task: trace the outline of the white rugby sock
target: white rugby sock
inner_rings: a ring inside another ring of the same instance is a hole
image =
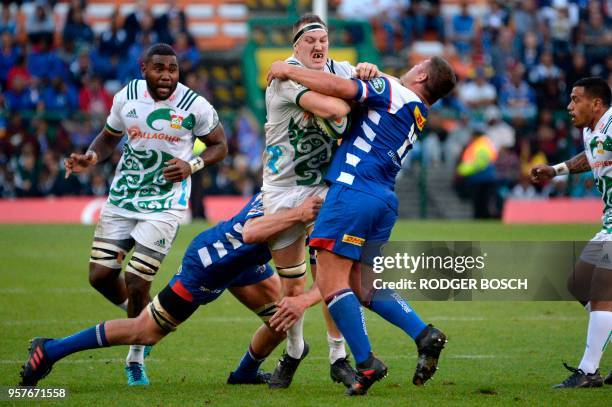
[[[118,307],[123,310],[127,312],[128,304],[128,299],[126,299],[123,303],[119,304],[114,304]]]
[[[126,365],[130,363],[135,363],[144,364],[144,350],[145,346],[141,345],[131,345],[130,348],[129,352],[126,358]]]
[[[581,362],[578,368],[588,374],[594,373],[599,368],[599,364],[605,347],[612,333],[612,311],[592,311],[589,315],[589,321],[586,348]]]
[[[327,332],[327,341],[329,348],[329,355],[330,365],[339,360],[347,357],[344,340],[342,336],[339,338],[334,338]]]
[[[303,327],[304,315],[287,331],[287,342],[286,351],[288,355],[296,359],[300,359],[303,353],[304,347],[303,331]]]

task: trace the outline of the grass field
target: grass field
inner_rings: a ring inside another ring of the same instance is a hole
[[[491,404],[548,405],[611,405],[612,387],[569,391],[553,391],[549,387],[570,375],[560,364],[563,359],[576,366],[582,356],[588,316],[578,304],[567,302],[417,302],[411,304],[427,320],[447,332],[449,341],[435,379],[422,389],[410,384],[416,360],[414,344],[401,331],[389,326],[373,313],[367,313],[368,327],[374,350],[389,366],[389,377],[374,386],[366,398],[356,400],[343,397],[344,387],[330,382],[323,320],[319,309],[309,310],[305,324],[305,335],[311,346],[311,353],[301,366],[290,390],[273,392],[263,387],[225,385],[225,380],[244,352],[260,321],[226,293],[218,301],[201,309],[185,324],[155,347],[147,363],[151,385],[146,388],[127,388],[122,367],[127,347],[93,350],[73,355],[60,362],[42,383],[43,387],[65,387],[71,393],[65,403],[76,405],[274,405],[487,405]],[[26,357],[28,339],[34,336],[64,336],[103,320],[123,317],[122,313],[107,302],[88,285],[87,266],[93,226],[0,226],[0,386],[16,385],[19,367]],[[399,222],[394,231],[394,240],[586,240],[597,231],[597,225],[509,226],[497,223],[445,222]],[[183,227],[154,284],[154,293],[162,288],[173,274],[188,243],[205,226],[200,223]],[[601,364],[605,375],[612,366],[612,356],[608,350]],[[281,351],[279,347],[263,365],[271,371]]]

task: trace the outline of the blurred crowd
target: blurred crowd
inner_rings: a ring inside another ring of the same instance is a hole
[[[200,53],[187,28],[185,13],[172,1],[168,1],[164,13],[155,16],[146,1],[138,1],[134,12],[124,16],[117,10],[112,13],[109,29],[96,34],[87,21],[85,0],[70,1],[63,23],[58,28],[52,1],[38,0],[31,3],[33,12],[20,22],[17,4],[5,1],[0,11],[0,198],[76,195],[106,195],[120,154],[120,149],[104,164],[96,167],[92,172],[64,179],[63,158],[73,152],[83,152],[103,127],[114,94],[131,79],[140,77],[140,62],[145,50],[153,43],[164,42],[172,45],[177,52],[181,70],[180,81],[208,99],[214,105]],[[260,154],[263,149],[260,127],[248,110],[242,110],[229,117],[222,117],[228,136],[230,155],[221,165],[212,168],[199,178],[201,184],[193,188],[201,194],[236,194],[251,195],[257,186],[260,169]]]
[[[375,42],[384,57],[384,70],[392,73],[428,55],[443,54],[452,62],[461,79],[454,93],[431,108],[426,135],[405,165],[423,164],[455,171],[459,191],[472,179],[486,179],[488,186],[484,193],[493,201],[511,197],[534,198],[550,196],[596,196],[589,174],[571,179],[562,179],[542,188],[530,184],[527,172],[536,163],[556,163],[581,151],[581,133],[570,125],[565,109],[572,83],[583,76],[599,75],[612,82],[612,0],[441,1],[437,0],[331,0],[340,18],[368,21],[374,29]],[[58,33],[52,14],[53,1],[35,0],[32,13],[23,21],[15,18],[16,6],[5,3],[0,11],[0,197],[10,197],[84,194],[105,195],[119,154],[91,173],[64,180],[62,158],[74,151],[83,151],[102,127],[114,93],[133,77],[140,77],[138,62],[149,44],[162,41],[172,44],[179,54],[182,81],[215,104],[200,53],[187,29],[185,13],[170,0],[165,13],[155,16],[146,1],[139,1],[133,13],[124,16],[115,10],[109,28],[97,34],[88,23],[85,0],[72,0]],[[202,173],[193,189],[200,194],[251,194],[261,183],[262,126],[246,108],[237,110],[224,121],[230,147],[228,158],[220,165]],[[471,162],[475,145],[487,151],[488,162]],[[363,32],[353,32],[355,42]]]
[[[384,54],[410,60],[421,58],[429,53],[441,53],[452,61],[461,80],[452,95],[436,105],[430,113],[428,131],[415,156],[429,166],[445,165],[457,171],[455,179],[460,195],[480,198],[481,207],[474,210],[477,217],[498,216],[499,202],[507,197],[538,198],[563,196],[588,197],[597,195],[590,173],[570,179],[559,177],[547,186],[534,186],[529,180],[529,170],[534,164],[555,163],[567,159],[583,149],[581,132],[571,127],[566,110],[571,86],[577,79],[587,76],[602,76],[612,85],[612,0],[594,0],[452,1],[455,7],[443,14],[440,0],[342,0],[337,9],[345,18],[368,19],[374,27],[377,45]],[[480,151],[486,160],[475,160],[474,151]]]

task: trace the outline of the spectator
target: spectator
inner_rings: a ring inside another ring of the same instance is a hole
[[[0,11],[0,34],[4,33],[8,33],[12,36],[16,35],[17,31],[16,16],[11,11],[10,6],[10,2],[3,2],[2,7]]]
[[[103,56],[109,59],[116,57],[120,58],[126,55],[128,46],[128,35],[126,30],[122,28],[121,19],[121,14],[115,9],[110,18],[110,28],[102,32],[100,36],[99,52]]]
[[[30,43],[36,48],[42,45],[49,46],[53,43],[54,25],[53,14],[46,0],[36,0],[34,12],[28,16],[25,27],[28,37]]]
[[[537,32],[538,25],[537,16],[537,4],[535,0],[524,0],[517,2],[519,6],[513,13],[512,19],[516,32],[516,34],[522,38],[527,32]]]
[[[32,92],[28,84],[23,76],[14,76],[11,81],[11,88],[4,94],[6,103],[10,112],[27,112],[35,109],[38,101],[36,97]]]
[[[522,175],[519,181],[512,189],[510,194],[510,198],[515,199],[534,199],[539,198],[538,194],[536,189],[531,182],[529,177]]]
[[[488,106],[484,112],[484,116],[487,126],[486,134],[488,134],[492,142],[498,150],[505,148],[513,148],[515,145],[515,132],[514,128],[504,121],[502,119],[502,115],[500,109],[496,106]]]
[[[584,43],[587,59],[590,64],[600,64],[604,62],[605,57],[609,55],[612,47],[612,29],[610,26],[606,26],[603,14],[600,12],[592,12],[589,16],[588,22],[584,28]]]
[[[63,31],[63,42],[67,41],[74,42],[76,47],[79,48],[84,46],[89,48],[93,45],[94,35],[93,31],[84,19],[84,11],[79,7],[75,8],[71,8],[68,14]]]
[[[73,85],[67,83],[60,77],[56,77],[52,79],[50,84],[43,89],[41,99],[44,104],[45,111],[52,114],[57,115],[57,117],[67,117],[68,113],[77,109],[78,105],[78,96],[77,91]]]
[[[4,31],[0,36],[0,89],[7,89],[8,77],[9,72],[17,63],[19,58],[20,52],[19,48],[14,43],[14,37],[10,32]]]
[[[113,99],[104,88],[101,80],[99,76],[94,76],[85,82],[85,84],[81,89],[79,93],[79,109],[84,112],[92,116],[102,117],[108,114],[112,105],[112,101]]]
[[[38,174],[40,170],[40,166],[37,160],[34,147],[31,143],[27,143],[23,147],[19,156],[13,158],[11,162],[12,169],[15,176],[14,180],[16,193],[18,197],[32,197],[38,195]]]
[[[455,15],[451,19],[451,34],[448,36],[460,55],[465,56],[471,52],[472,48],[472,44],[475,38],[477,30],[477,23],[474,17],[469,14],[469,2],[464,0],[460,5],[460,13]]]
[[[579,175],[574,183],[570,193],[570,196],[574,198],[594,198],[601,199],[601,194],[598,190],[595,183],[592,172],[588,171]]]
[[[496,89],[492,84],[488,83],[484,69],[478,67],[475,72],[475,76],[473,80],[468,82],[465,82],[459,86],[458,92],[460,101],[471,109],[482,109],[495,103],[497,95]]]
[[[524,68],[522,64],[518,63],[513,66],[510,70],[509,76],[505,81],[500,94],[500,99],[501,109],[504,117],[508,119],[517,126],[523,126],[534,119],[537,112],[536,103],[536,96],[534,91],[523,78],[524,72]]]

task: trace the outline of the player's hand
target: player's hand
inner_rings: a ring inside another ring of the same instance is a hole
[[[321,208],[324,200],[317,196],[307,198],[299,207],[298,205],[299,215],[302,223],[307,224],[313,222],[316,218]]]
[[[64,160],[65,176],[66,180],[72,173],[80,173],[92,166],[96,164],[98,160],[96,153],[93,151],[89,150],[84,154],[80,154],[72,153],[69,157]]]
[[[270,318],[269,323],[271,328],[279,332],[283,332],[291,328],[298,319],[302,317],[307,307],[307,305],[300,296],[295,297],[284,297],[277,305],[278,308],[275,314]]]
[[[553,178],[556,174],[554,169],[552,166],[539,164],[531,169],[531,181],[537,184],[543,183]]]
[[[356,64],[356,68],[355,66],[357,78],[363,80],[369,80],[374,78],[380,76],[380,72],[377,65],[371,63],[364,62]]]
[[[273,79],[285,80],[289,79],[290,69],[291,71],[291,66],[283,61],[275,61],[271,66],[268,72],[267,79],[267,83],[269,86]]]
[[[166,179],[173,182],[179,182],[187,178],[191,175],[191,168],[189,163],[178,158],[173,158],[165,163],[166,167],[163,169],[163,174]]]

